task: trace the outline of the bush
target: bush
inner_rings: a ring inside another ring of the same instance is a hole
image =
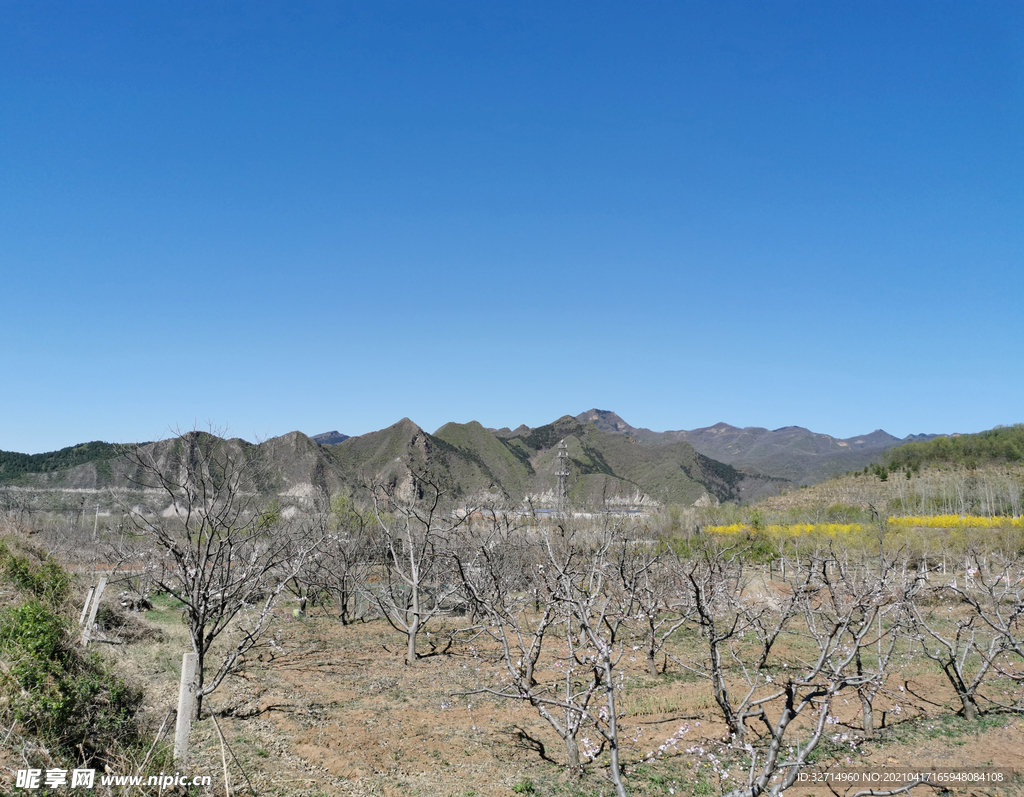
[[[14,555],[4,543],[0,543],[0,570],[5,580],[19,588],[32,593],[38,598],[43,599],[56,606],[64,602],[69,595],[71,584],[71,576],[53,560],[48,558],[38,567],[34,568],[27,558]]]
[[[98,655],[81,650],[70,620],[60,613],[71,589],[72,577],[51,558],[36,566],[26,557],[15,555],[4,543],[0,543],[0,577],[31,597],[19,604],[0,611],[0,712],[7,723],[14,722],[54,752],[62,752],[81,760],[81,755],[103,759],[108,750],[138,741],[135,717],[141,705],[142,693],[117,677]]]
[[[141,693],[114,675],[96,654],[85,654],[75,646],[67,622],[38,600],[31,600],[23,604],[0,612],[0,655],[4,664],[0,678],[0,702],[25,731],[36,736],[46,744],[67,751],[75,750],[80,743],[90,753],[99,754],[112,745],[135,735],[134,717],[141,703]]]

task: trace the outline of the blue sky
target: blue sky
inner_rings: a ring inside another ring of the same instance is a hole
[[[614,410],[634,425],[663,430],[712,425],[801,426],[843,437],[883,428],[893,434],[979,430],[1024,421],[1024,312],[1024,6],[1018,3],[604,3],[355,3],[11,2],[0,5],[0,449],[34,453],[95,439],[129,441],[165,436],[170,428],[215,423],[248,440],[291,431],[366,433],[408,416],[430,431],[450,420],[534,426],[593,407]]]

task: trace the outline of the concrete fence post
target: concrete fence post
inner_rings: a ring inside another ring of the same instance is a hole
[[[107,576],[102,576],[99,581],[95,591],[92,596],[92,602],[89,611],[88,619],[83,629],[82,636],[82,645],[87,646],[89,642],[92,628],[94,624],[99,607],[102,594],[105,588],[107,581]]]
[[[79,625],[82,626],[85,622],[87,618],[92,598],[95,591],[95,586],[90,586],[88,593],[83,606],[79,621]]]
[[[182,765],[186,764],[193,709],[195,700],[194,687],[198,658],[197,654],[193,652],[186,652],[183,656],[174,745],[174,761]]]

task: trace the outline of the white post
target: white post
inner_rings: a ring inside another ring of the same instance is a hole
[[[91,630],[94,625],[100,602],[101,597],[107,582],[106,576],[102,576],[99,580],[98,584],[93,596],[88,618],[82,634],[82,645],[87,646],[90,638]]]
[[[79,625],[81,626],[85,623],[93,595],[95,591],[95,586],[90,586],[86,599],[84,603],[81,615],[80,614]]]
[[[174,761],[182,766],[186,763],[194,702],[194,683],[196,674],[198,657],[195,652],[186,652],[183,656],[174,745]]]

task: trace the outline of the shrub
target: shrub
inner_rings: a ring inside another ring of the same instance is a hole
[[[64,602],[68,596],[71,584],[71,576],[52,559],[47,558],[39,567],[33,567],[27,558],[14,555],[4,543],[0,543],[0,570],[5,580],[21,589],[32,593],[38,598],[46,600],[55,606]]]
[[[116,676],[97,654],[84,652],[78,645],[71,621],[59,613],[71,590],[71,576],[51,558],[36,566],[26,557],[16,555],[4,544],[0,542],[0,577],[31,597],[23,602],[0,611],[0,710],[6,722],[13,722],[54,752],[64,752],[80,760],[81,755],[103,759],[107,751],[138,740],[135,719],[143,694]]]
[[[75,646],[66,621],[37,599],[23,604],[0,612],[0,652],[5,664],[0,679],[0,700],[15,721],[46,744],[67,751],[74,750],[80,744],[90,753],[99,754],[112,745],[135,736],[134,718],[141,702],[141,693],[114,675],[96,654],[85,654]]]

